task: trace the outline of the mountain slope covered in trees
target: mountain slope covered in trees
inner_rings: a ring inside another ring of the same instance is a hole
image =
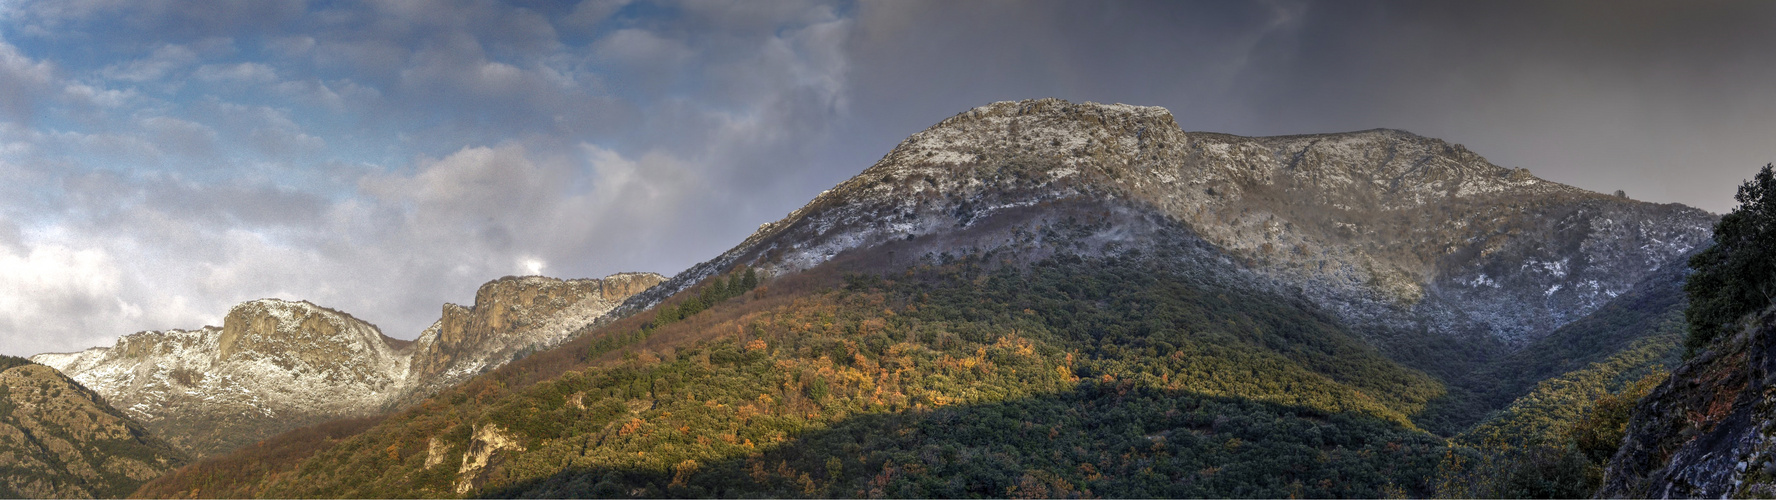
[[[1436,494],[1475,474],[1459,462],[1489,453],[1477,444],[1448,440],[1537,389],[1542,378],[1571,373],[1571,397],[1595,399],[1622,389],[1618,375],[1659,365],[1672,343],[1658,329],[1682,297],[1663,283],[1705,239],[1712,216],[1697,210],[1590,193],[1491,164],[1458,146],[1393,130],[1264,139],[1181,132],[1164,109],[1042,100],[992,104],[956,116],[908,139],[878,163],[726,252],[630,299],[613,313],[627,318],[583,330],[574,341],[503,367],[324,444],[289,451],[236,475],[253,450],[200,463],[143,487],[144,496],[758,496],[1379,496]]]

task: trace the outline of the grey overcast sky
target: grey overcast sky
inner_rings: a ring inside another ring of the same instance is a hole
[[[1776,157],[1776,2],[1295,2],[1033,2],[789,1],[381,2],[92,0],[0,1],[0,353],[20,355],[107,345],[133,331],[216,325],[233,303],[264,297],[304,299],[353,313],[398,338],[412,338],[436,318],[443,302],[469,303],[479,284],[510,273],[591,278],[629,269],[670,274],[716,254],[872,163],[903,138],[957,112],[994,101],[1044,97],[1167,106],[1185,130],[1267,135],[1396,128],[1463,144],[1497,163],[1584,188],[1724,212],[1736,184]]]

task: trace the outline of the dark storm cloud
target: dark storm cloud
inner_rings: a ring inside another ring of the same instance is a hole
[[[1623,189],[1645,200],[1688,203],[1719,212],[1730,208],[1731,187],[1774,156],[1764,144],[1776,140],[1775,44],[1776,4],[1707,2],[1361,2],[965,3],[864,2],[858,6],[859,29],[851,50],[854,113],[873,118],[863,132],[879,151],[935,120],[987,101],[1047,97],[1167,106],[1185,129],[1260,135],[1399,128],[1464,144],[1498,163],[1527,168],[1545,177],[1595,190]]]
[[[1776,155],[1766,144],[1776,136],[1776,64],[1776,45],[1768,42],[1776,21],[1776,4],[1740,2],[1476,2],[1332,2],[1311,4],[1296,22],[1256,47],[1250,68],[1239,76],[1243,98],[1254,114],[1267,118],[1256,127],[1269,134],[1395,126],[1465,144],[1498,163],[1528,168],[1551,179],[1601,191],[1621,188],[1650,200],[1685,202],[1719,212],[1731,207],[1728,194],[1737,181]]]

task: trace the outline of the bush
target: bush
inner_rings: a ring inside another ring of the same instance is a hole
[[[1691,332],[1685,343],[1687,356],[1694,354],[1728,331],[1739,318],[1762,309],[1776,300],[1776,176],[1772,172],[1772,165],[1766,164],[1753,179],[1741,184],[1735,198],[1741,205],[1723,217],[1715,226],[1714,245],[1692,257],[1689,264],[1695,271],[1684,285],[1691,303],[1685,313]]]

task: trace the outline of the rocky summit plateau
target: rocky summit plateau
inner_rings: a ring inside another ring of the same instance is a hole
[[[182,450],[199,457],[227,451],[294,428],[339,418],[375,415],[387,412],[523,355],[561,343],[633,294],[665,279],[652,273],[621,273],[601,279],[564,280],[535,276],[502,278],[482,285],[471,308],[445,303],[440,319],[411,342],[385,336],[377,327],[345,313],[303,301],[264,299],[239,304],[230,310],[221,325],[189,330],[147,331],[121,337],[116,345],[65,354],[40,354],[30,359],[69,375]]]

